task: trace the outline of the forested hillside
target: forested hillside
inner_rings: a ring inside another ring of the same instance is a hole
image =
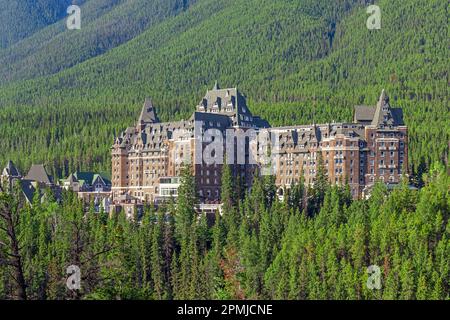
[[[61,176],[78,168],[82,169],[109,170],[109,150],[114,134],[135,122],[145,97],[151,95],[163,121],[188,117],[208,87],[218,80],[222,86],[237,86],[247,96],[253,113],[263,116],[274,125],[279,125],[352,120],[352,106],[359,104],[375,105],[382,88],[386,89],[394,106],[404,108],[405,121],[410,128],[410,149],[411,169],[437,161],[446,162],[450,134],[448,100],[448,53],[445,29],[447,22],[447,3],[437,0],[376,0],[382,11],[382,30],[367,30],[366,25],[368,1],[282,0],[198,0],[189,7],[186,1],[174,2],[175,13],[156,15],[153,21],[145,25],[138,21],[130,30],[123,30],[118,23],[122,41],[104,49],[95,46],[103,40],[91,38],[114,15],[124,18],[121,8],[131,4],[118,5],[91,25],[87,22],[86,31],[73,35],[65,31],[59,40],[52,39],[50,29],[39,31],[35,36],[50,37],[50,50],[30,38],[17,44],[18,52],[28,52],[25,56],[0,53],[6,67],[0,67],[0,74],[4,75],[0,92],[0,136],[8,138],[0,140],[0,163],[11,157],[23,170],[33,162],[45,162],[54,174]],[[64,41],[77,38],[74,49]],[[154,12],[150,9],[142,15],[147,16]]]
[[[140,220],[128,221],[123,213],[109,217],[105,212],[96,213],[92,206],[88,213],[74,192],[65,194],[63,204],[56,203],[49,192],[42,203],[37,197],[32,206],[20,207],[19,195],[0,192],[0,241],[5,244],[0,249],[0,299],[289,299],[449,299],[450,259],[449,178],[442,165],[436,165],[425,177],[425,188],[411,191],[406,184],[389,193],[381,183],[376,186],[370,199],[353,201],[348,187],[328,186],[325,175],[319,175],[315,189],[306,189],[300,183],[282,203],[277,198],[272,177],[256,180],[250,194],[243,196],[237,192],[239,184],[232,179],[231,169],[224,170],[222,193],[224,216],[216,215],[215,223],[209,227],[206,215],[198,216],[193,208],[197,202],[194,180],[188,168],[184,172],[177,205],[170,204],[158,211],[148,207]],[[66,289],[67,267],[73,265],[80,267],[81,290]],[[368,266],[378,266],[380,282],[374,287],[367,271]],[[305,196],[309,199],[306,208],[303,200]]]
[[[168,17],[176,15],[188,7],[189,3],[194,3],[194,0],[88,0],[81,8],[81,30],[67,30],[65,19],[27,38],[11,48],[0,53],[0,84],[18,80],[29,79],[51,74],[65,69],[101,54],[133,38],[149,27],[162,21]],[[65,15],[67,6],[62,9]]]
[[[0,0],[0,50],[9,46],[29,36],[35,32],[57,21],[65,16],[67,7],[73,2],[70,0]],[[73,1],[80,4],[85,0]]]

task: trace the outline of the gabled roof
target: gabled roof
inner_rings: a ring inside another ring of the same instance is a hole
[[[262,117],[257,116],[253,116],[253,120],[256,126],[260,128],[269,128],[271,127],[269,122],[267,120],[260,118]]]
[[[29,180],[40,182],[46,184],[52,184],[52,176],[48,175],[43,165],[41,164],[39,165],[32,165],[27,175],[24,179]]]
[[[404,125],[403,116],[403,110],[400,108],[392,108],[391,111],[394,121],[395,125]]]
[[[197,106],[197,112],[220,114],[227,115],[233,119],[233,126],[250,125],[256,124],[254,123],[252,114],[246,103],[246,98],[239,92],[237,88],[227,88],[221,89],[216,81],[216,83],[212,89],[207,91],[204,97]],[[267,127],[267,124],[258,121],[263,127]]]
[[[66,181],[71,182],[69,183],[74,183],[78,182],[78,179],[73,175],[75,174],[70,174]]]
[[[156,114],[156,110],[153,106],[151,99],[147,98],[146,99],[140,115],[138,123],[143,123],[145,124],[150,123],[155,123],[159,122],[159,120]]]
[[[20,173],[19,172],[12,161],[10,159],[7,164],[3,171],[3,174],[13,177],[20,177]]]
[[[45,190],[49,190],[57,201],[60,201],[62,198],[61,190],[58,188],[49,187],[47,184],[34,180],[20,179],[20,185],[22,192],[26,199],[31,206],[36,195],[41,202],[46,199],[47,194]]]
[[[389,98],[385,92],[385,90],[383,89],[378,102],[375,110],[374,117],[371,124],[374,126],[378,126],[381,124],[393,124],[393,120],[392,115],[390,111]]]
[[[33,198],[36,191],[36,189],[33,185],[33,182],[34,181],[25,179],[20,181],[20,185],[23,193],[26,199],[30,205],[33,201]]]
[[[212,111],[215,113],[236,113],[238,94],[237,88],[231,88],[221,89],[216,81],[215,85],[211,90],[207,90],[206,94],[197,107],[197,111],[206,112]],[[225,111],[230,108],[233,111]]]
[[[93,185],[95,184],[97,180],[102,182],[106,185],[108,184],[107,180],[103,178],[100,174],[94,174],[92,182],[92,186]]]
[[[95,182],[98,179],[102,180],[105,184],[105,185],[109,185],[111,184],[109,180],[105,177],[103,175],[91,172],[76,172],[72,175],[80,182],[80,185],[83,185],[85,183],[92,186]]]

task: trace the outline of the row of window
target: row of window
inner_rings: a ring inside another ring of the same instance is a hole
[[[385,169],[379,169],[379,171],[378,171],[380,175],[384,175],[385,173]],[[389,169],[389,174],[392,175],[395,173],[395,169],[391,169],[393,168]],[[375,171],[372,167],[370,170],[370,174],[374,174],[375,172]],[[401,173],[401,169],[399,169],[400,174]]]
[[[207,178],[203,179],[202,177],[200,180],[201,185],[202,184],[204,183],[208,185],[211,184],[211,183],[213,180],[215,185],[219,185],[219,181],[218,178],[213,179]]]
[[[212,171],[212,174],[215,176],[219,176],[219,172],[218,170],[214,170],[210,171],[211,170],[205,170],[201,169],[200,171],[200,175],[203,176],[206,174],[206,176],[210,176]]]
[[[397,181],[395,179],[394,176],[391,176],[388,178],[388,182],[393,183]],[[373,176],[372,175],[369,179],[370,182],[373,183],[375,182],[375,177]],[[380,181],[384,182],[385,180],[384,176],[380,176],[379,179]]]
[[[213,190],[209,189],[204,189],[206,190],[199,190],[199,196],[202,197],[210,198],[214,195],[218,200],[220,193],[221,192],[217,189]]]

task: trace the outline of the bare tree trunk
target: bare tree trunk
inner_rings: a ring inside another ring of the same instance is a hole
[[[27,300],[26,285],[23,268],[22,259],[20,254],[19,243],[16,233],[16,228],[19,221],[19,215],[20,207],[19,205],[15,206],[12,196],[4,194],[0,196],[0,217],[4,222],[4,226],[0,227],[0,229],[4,231],[9,241],[9,248],[10,252],[6,253],[9,258],[5,263],[13,267],[13,277],[17,285],[16,294],[17,299],[22,300]]]
[[[14,268],[15,278],[17,285],[17,298],[20,300],[27,300],[26,288],[26,284],[23,269],[22,261],[21,256],[19,250],[19,246],[16,235],[15,231],[15,227],[11,218],[10,221],[10,225],[8,222],[8,233],[10,234],[11,248],[11,258],[12,264]]]

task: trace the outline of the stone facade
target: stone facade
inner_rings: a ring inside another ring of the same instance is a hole
[[[211,154],[230,163],[234,175],[241,178],[246,188],[251,188],[255,170],[264,168],[263,156],[269,148],[271,158],[269,166],[275,177],[280,196],[303,176],[306,184],[313,184],[318,167],[318,158],[321,153],[325,169],[331,183],[349,183],[354,199],[363,196],[377,180],[392,184],[398,183],[408,163],[408,131],[403,122],[401,109],[390,108],[388,95],[383,91],[376,105],[371,107],[359,106],[355,107],[353,123],[333,123],[271,128],[267,121],[252,115],[246,103],[245,97],[235,88],[221,89],[216,84],[200,102],[190,119],[176,122],[160,122],[151,101],[146,100],[136,126],[128,128],[116,138],[112,150],[112,188],[113,204],[120,206],[129,206],[156,203],[177,195],[180,173],[184,163],[191,161],[199,198],[202,204],[220,203],[222,163],[209,163],[205,156]],[[223,145],[223,154],[216,154],[217,150],[211,146]]]

